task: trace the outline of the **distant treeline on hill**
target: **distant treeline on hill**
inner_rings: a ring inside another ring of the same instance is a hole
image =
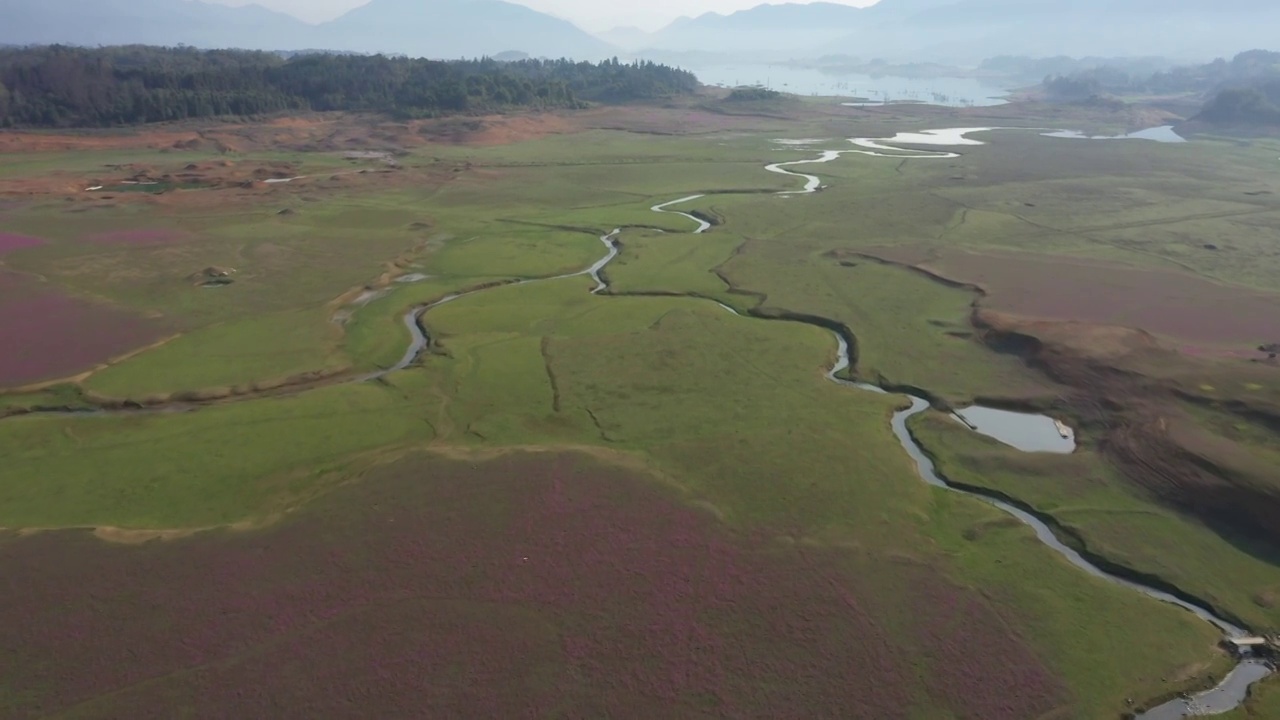
[[[359,55],[307,54],[287,58],[264,52],[130,46],[94,49],[60,46],[0,49],[0,127],[103,127],[221,116],[248,116],[294,110],[379,112],[405,118],[481,113],[520,108],[573,108],[589,102],[623,102],[691,93],[698,87],[697,78],[689,72],[651,62],[621,63],[615,60],[598,63],[532,60],[501,62],[491,59],[447,61]]]
[[[1229,61],[1221,59],[1202,65],[1177,67],[1149,74],[1131,74],[1116,66],[1108,65],[1064,75],[1052,75],[1045,78],[1043,86],[1047,96],[1054,100],[1075,101],[1125,95],[1173,95],[1200,94],[1208,100],[1199,118],[1212,122],[1280,124],[1280,110],[1276,106],[1280,101],[1280,53],[1253,49],[1238,55]]]
[[[1234,125],[1280,125],[1280,79],[1252,87],[1224,89],[1215,95],[1205,106],[1195,119],[1219,124]]]

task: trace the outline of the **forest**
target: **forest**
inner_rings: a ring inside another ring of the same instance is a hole
[[[0,127],[109,127],[212,117],[254,116],[285,111],[356,111],[382,113],[403,119],[485,113],[520,108],[574,108],[593,102],[614,103],[693,93],[699,85],[693,73],[650,62],[621,63],[617,59],[596,63],[550,60],[503,62],[493,59],[439,61],[401,57],[316,53],[286,57],[270,52],[134,46],[95,48],[43,46],[0,49]]]
[[[1280,53],[1260,50],[1251,50],[1237,55],[1230,60],[1220,58],[1206,64],[1181,66],[1150,73],[1132,72],[1133,68],[1128,68],[1112,63],[1076,72],[1048,75],[1042,85],[1050,99],[1072,101],[1107,95],[1179,95],[1193,93],[1209,95],[1230,88],[1255,87],[1280,78]]]
[[[1280,80],[1247,88],[1229,88],[1221,91],[1210,100],[1195,119],[1217,124],[1241,126],[1246,125],[1280,125]],[[1269,352],[1265,345],[1260,351]]]

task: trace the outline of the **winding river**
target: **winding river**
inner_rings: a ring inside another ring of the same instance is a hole
[[[978,499],[1014,517],[1031,528],[1043,544],[1086,573],[1183,609],[1218,628],[1230,639],[1248,635],[1246,630],[1215,614],[1208,608],[1159,589],[1105,571],[1059,539],[1048,524],[1031,513],[999,498],[955,486],[944,477],[910,432],[908,422],[912,417],[930,411],[931,405],[925,398],[907,394],[911,406],[894,414],[891,420],[892,431],[926,483]],[[857,138],[849,141],[860,149],[825,150],[815,159],[769,164],[765,169],[771,172],[801,178],[806,182],[802,189],[778,192],[782,196],[812,194],[822,188],[821,178],[787,169],[797,166],[830,162],[850,153],[879,157],[910,159],[943,159],[960,157],[955,152],[905,149],[887,143],[926,145],[982,145],[981,141],[968,138],[969,134],[992,130],[996,128],[959,128],[900,134],[890,139]],[[1260,659],[1245,658],[1214,688],[1193,695],[1177,698],[1135,716],[1142,720],[1167,720],[1224,713],[1237,707],[1246,700],[1250,686],[1272,674],[1274,668]],[[844,380],[839,375],[851,367],[849,340],[838,333],[833,333],[838,345],[837,360],[826,376],[829,381],[865,392],[889,394],[877,386]],[[653,207],[656,212],[671,212],[668,207],[703,197],[693,196]],[[704,233],[710,227],[694,216],[681,213],[700,224],[693,234]],[[724,309],[741,316],[735,309],[721,303]]]
[[[1226,637],[1243,637],[1248,631],[1214,614],[1210,609],[1151,586],[1109,573],[1060,540],[1047,523],[1029,512],[999,498],[955,486],[946,479],[910,433],[908,420],[931,409],[928,400],[909,394],[910,407],[895,413],[891,420],[892,431],[916,467],[919,476],[930,485],[964,494],[994,506],[1029,526],[1043,544],[1086,573],[1189,611],[1222,631]],[[943,159],[960,157],[956,152],[902,148],[894,145],[967,146],[984,144],[966,136],[996,128],[959,128],[899,134],[893,138],[856,138],[848,141],[854,148],[821,151],[817,158],[770,164],[765,167],[767,171],[804,180],[803,188],[775,193],[782,198],[816,193],[824,186],[818,176],[796,172],[789,168],[831,162],[847,154],[903,159]],[[1226,712],[1238,706],[1246,699],[1249,687],[1272,673],[1272,668],[1262,661],[1247,658],[1240,662],[1216,688],[1188,697],[1176,699],[1136,716],[1145,720],[1166,720]],[[449,295],[434,302],[412,308],[402,318],[411,340],[402,358],[390,367],[351,379],[356,382],[374,381],[413,365],[431,342],[423,327],[423,315],[435,308],[483,291],[488,287]],[[510,284],[520,285],[589,275],[597,283],[591,293],[598,294],[609,288],[601,272],[619,254],[618,229],[598,238],[607,250],[604,256],[586,269],[553,277],[521,280]],[[837,360],[825,376],[829,381],[858,391],[887,394],[885,390],[872,385],[845,380],[839,376],[851,367],[849,338],[833,332],[838,347]],[[697,224],[692,235],[706,233],[712,224],[690,213],[669,209],[705,196],[692,195],[652,206],[651,211],[682,216]],[[196,409],[192,404],[175,403],[144,409],[99,410],[93,414],[156,412]],[[722,308],[742,317],[735,309],[721,303]]]
[[[468,296],[483,292],[495,286],[476,289],[468,292],[449,294],[431,303],[416,306],[403,315],[403,322],[410,335],[410,343],[400,361],[387,368],[360,376],[354,381],[365,382],[378,379],[407,368],[417,360],[430,343],[430,338],[422,328],[422,317],[430,310]],[[532,278],[504,284],[497,287],[516,286],[583,276],[590,276],[597,285],[591,290],[592,294],[599,294],[608,288],[608,284],[601,275],[602,270],[621,252],[616,240],[622,229],[616,229],[598,239],[606,248],[606,254],[590,266],[580,271],[542,278]],[[679,213],[709,227],[710,225],[691,215]],[[676,202],[684,202],[703,196],[693,196]],[[655,211],[663,212],[658,206]]]

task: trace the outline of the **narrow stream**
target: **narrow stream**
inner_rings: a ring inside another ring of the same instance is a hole
[[[692,234],[701,234],[712,228],[710,223],[692,214],[678,211],[667,210],[668,207],[702,198],[704,195],[698,194],[656,205],[650,209],[656,213],[675,214],[685,217],[698,224],[698,228]]]
[[[929,401],[910,394],[911,407],[893,414],[891,428],[925,483],[973,497],[997,508],[1029,526],[1040,541],[1082,571],[1188,611],[1221,630],[1228,638],[1248,635],[1247,631],[1212,613],[1209,609],[1149,586],[1107,573],[1058,539],[1048,525],[1031,514],[1001,500],[953,486],[940,473],[906,426],[910,418],[930,410]],[[848,140],[860,150],[825,150],[815,159],[776,163],[765,166],[767,171],[806,180],[803,189],[777,192],[783,197],[816,193],[822,186],[820,178],[787,169],[802,165],[828,163],[850,153],[879,157],[907,159],[942,159],[960,157],[953,152],[905,149],[886,144],[895,142],[930,145],[982,145],[965,136],[991,128],[961,128],[900,134],[890,139],[857,138]],[[1191,716],[1223,713],[1240,705],[1246,698],[1250,686],[1274,672],[1271,666],[1259,660],[1246,659],[1239,663],[1217,687],[1184,699],[1176,699],[1137,716],[1143,720],[1174,720]],[[422,327],[421,317],[431,309],[486,290],[482,289],[448,295],[432,303],[411,308],[402,318],[411,341],[400,361],[389,368],[354,378],[355,383],[375,380],[410,367],[430,344],[430,338]],[[618,229],[598,238],[607,247],[606,255],[584,270],[552,277],[521,280],[510,284],[521,285],[589,275],[597,285],[591,292],[597,295],[609,287],[600,272],[619,254]],[[837,360],[825,376],[839,385],[877,394],[889,394],[877,386],[844,380],[838,375],[851,367],[849,342],[844,336],[833,332],[838,345]],[[667,208],[704,197],[693,195],[652,206],[652,212],[682,215],[698,225],[692,234],[703,234],[711,228],[711,224],[692,214]],[[197,409],[190,404],[176,403],[134,410],[56,411],[60,414],[90,414],[101,415],[144,412],[168,412]],[[719,303],[721,307],[741,317],[732,307]]]
[[[1200,605],[1184,600],[1162,590],[1106,572],[1060,540],[1046,523],[1033,515],[1002,500],[954,486],[938,472],[936,466],[912,435],[908,427],[909,419],[930,410],[931,406],[927,399],[908,394],[911,406],[892,415],[891,427],[900,444],[914,463],[920,477],[928,484],[972,497],[999,509],[1029,526],[1043,544],[1086,573],[1138,592],[1156,600],[1182,608],[1218,628],[1229,638],[1245,637],[1249,632]],[[960,157],[954,153],[900,149],[883,143],[894,142],[934,145],[979,145],[983,143],[966,137],[969,133],[985,131],[989,128],[963,128],[900,134],[889,140],[860,138],[849,141],[867,150],[827,150],[814,159],[771,164],[766,167],[767,171],[801,178],[806,181],[803,190],[779,191],[778,195],[800,195],[815,193],[822,187],[820,177],[787,170],[798,165],[828,163],[848,153],[910,159],[942,159]],[[1136,716],[1139,720],[1171,720],[1202,715],[1222,714],[1239,706],[1247,699],[1250,686],[1274,673],[1272,666],[1261,660],[1245,658],[1215,688],[1183,698],[1174,699]],[[872,385],[844,380],[838,376],[851,366],[849,342],[841,334],[832,332],[838,344],[837,360],[825,377],[840,385],[878,394],[888,394],[884,389]],[[689,198],[655,207],[655,211],[666,212],[668,206],[693,199]],[[726,310],[740,316],[732,307],[719,303]],[[700,226],[694,233],[703,233],[708,228]]]
[[[518,286],[588,275],[597,285],[590,292],[597,295],[609,287],[600,273],[621,252],[616,240],[622,229],[616,229],[598,239],[608,250],[603,257],[584,270],[542,278],[530,278],[501,285],[482,288],[466,292],[449,294],[431,303],[416,306],[405,313],[402,320],[410,335],[410,343],[400,361],[385,369],[359,376],[354,382],[366,382],[378,379],[407,368],[415,362],[430,343],[430,338],[422,328],[421,317],[433,309],[460,299],[498,287]],[[699,222],[694,216],[686,216]]]

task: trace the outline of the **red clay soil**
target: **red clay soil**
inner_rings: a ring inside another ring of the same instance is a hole
[[[0,387],[16,387],[39,381],[69,376],[90,369],[96,365],[158,340],[166,331],[162,324],[110,306],[70,296],[48,285],[14,273],[0,272],[0,343],[4,344],[0,357]]]
[[[187,718],[362,718],[366,717],[497,718],[907,718],[914,709],[950,707],[940,715],[977,720],[1026,720],[1052,710],[1062,688],[978,597],[940,580],[923,582],[919,641],[891,638],[869,610],[858,575],[840,569],[839,558],[727,533],[708,515],[676,503],[648,479],[577,455],[519,455],[482,463],[412,457],[317,502],[303,514],[265,531],[211,534],[134,546],[108,545],[83,532],[57,532],[0,541],[0,565],[13,592],[0,594],[0,665],[6,669],[0,715],[18,720],[77,710],[74,717]],[[963,650],[974,647],[998,649],[972,661]],[[931,672],[919,672],[920,653]]]
[[[989,294],[982,304],[986,308],[1032,318],[1075,321],[1143,329],[1157,335],[1197,345],[1252,348],[1266,342],[1280,341],[1280,295],[1223,285],[1192,275],[1170,271],[1139,269],[1061,257],[943,251],[939,257],[920,266],[954,280],[982,287]]]

